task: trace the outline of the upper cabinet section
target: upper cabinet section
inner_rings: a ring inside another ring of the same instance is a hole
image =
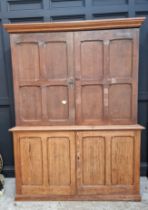
[[[8,24],[4,26],[10,33],[14,86],[15,103],[16,125],[69,125],[76,124],[81,125],[86,124],[90,125],[113,124],[132,124],[137,122],[137,97],[138,89],[139,27],[145,18],[130,18],[126,19],[107,20],[60,23],[18,24]]]

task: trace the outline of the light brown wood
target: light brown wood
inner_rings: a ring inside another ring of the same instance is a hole
[[[137,86],[138,80],[137,76],[138,68],[138,53],[137,49],[139,37],[138,29],[120,29],[116,30],[92,31],[74,32],[75,50],[75,60],[76,82],[76,123],[79,124],[129,124],[137,122]]]
[[[140,27],[143,22],[145,18],[143,17],[140,17],[136,18],[131,18],[111,19],[106,20],[80,21],[67,22],[59,23],[36,23],[28,24],[22,23],[18,24],[4,24],[4,28],[10,33],[15,33],[34,32],[38,32],[57,31],[68,31],[87,30],[105,29],[109,29],[116,28],[114,29],[123,28],[133,28]]]
[[[17,194],[22,194],[26,195],[33,194],[37,195],[41,194],[62,195],[71,195],[75,193],[75,137],[73,132],[39,132],[38,134],[35,132],[20,132],[14,137],[15,147],[20,148],[15,150],[15,156],[19,156],[17,160],[18,165],[16,164],[17,169],[16,180],[21,180],[17,185]],[[46,151],[42,148],[46,147]]]
[[[88,195],[77,195],[67,196],[59,195],[61,196],[41,195],[16,195],[16,201],[141,201],[141,196],[139,194],[135,194],[135,193],[133,194],[128,194],[124,195],[120,194],[116,195],[115,194],[109,195],[92,195],[94,196]]]
[[[73,131],[51,131],[47,130],[41,131],[18,130],[14,131],[15,157],[17,157],[16,166],[17,174],[16,172],[17,191],[16,199],[19,200],[58,200],[104,200],[106,197],[106,200],[140,200],[139,187],[139,180],[140,146],[140,126],[135,130],[128,130],[123,126],[122,130],[113,129],[115,130],[81,131],[77,130]],[[27,199],[29,195],[31,199]]]
[[[136,125],[101,125],[97,126],[91,125],[79,126],[81,125],[69,126],[17,126],[10,129],[8,130],[12,132],[19,131],[37,131],[35,132],[42,131],[65,131],[76,130],[81,131],[86,130],[84,131],[91,130],[93,131],[98,130],[116,130],[143,130],[144,128],[144,127],[138,124],[134,124]]]
[[[16,180],[16,200],[140,200],[139,178],[140,174],[140,134],[143,127],[137,124],[138,69],[139,47],[139,28],[145,18],[139,18],[131,18],[89,21],[85,21],[54,23],[10,24],[5,24],[4,27],[10,34],[10,38],[12,54],[13,76],[15,103],[16,126],[10,130],[13,134]]]
[[[110,27],[110,30],[97,30],[58,32],[52,32],[43,33],[42,31],[34,33],[16,33],[10,34],[12,54],[13,73],[14,87],[15,105],[16,125],[31,125],[35,126],[40,125],[70,125],[78,124],[82,125],[123,124],[133,124],[137,123],[138,66],[139,27],[134,28],[128,28],[120,29]],[[129,24],[141,19],[123,19],[121,20],[104,20],[107,22],[116,24],[121,21]],[[104,23],[101,21],[90,21],[90,25]],[[79,22],[81,28],[85,23]]]
[[[41,33],[35,34],[20,34],[22,35],[15,34],[11,35],[12,60],[13,66],[14,91],[15,93],[15,103],[16,125],[50,125],[57,124],[61,125],[70,124],[74,124],[75,119],[74,96],[74,88],[71,88],[73,84],[69,83],[74,80],[73,57],[73,33],[64,33],[51,33],[45,34]],[[59,62],[60,64],[60,72],[59,69]]]

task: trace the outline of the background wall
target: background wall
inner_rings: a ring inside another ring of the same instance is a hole
[[[29,22],[59,21],[84,20],[94,19],[113,18],[138,17],[139,16],[148,16],[148,0],[0,0],[0,23],[2,24],[6,23]],[[2,27],[0,27],[0,154],[1,152],[4,160],[4,174],[8,176],[14,176],[14,171],[12,137],[8,130],[11,127],[15,125],[12,82],[11,61],[10,54],[9,37]],[[146,130],[142,134],[141,164],[141,175],[146,175],[148,171],[148,101],[148,18],[141,28],[140,41],[140,52],[139,75],[139,99],[138,103],[139,105],[138,122],[146,127]]]

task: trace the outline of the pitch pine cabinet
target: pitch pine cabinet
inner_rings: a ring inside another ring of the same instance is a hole
[[[140,131],[142,127],[138,125],[120,126],[64,126],[24,127],[24,126],[13,128],[15,162],[16,172],[16,200],[140,200],[139,187],[140,144]]]
[[[140,134],[142,127],[137,122],[138,65],[139,39],[139,28],[145,18],[128,18],[124,19],[54,23],[10,24],[4,25],[10,36],[12,59],[15,105],[16,127],[11,129],[13,133],[16,177],[16,200],[136,200],[140,200],[139,185],[140,143]]]
[[[60,125],[85,124],[89,125],[108,124],[132,124],[137,122],[137,93],[138,73],[139,31],[138,27],[144,19],[138,19],[84,22],[58,24],[54,23],[32,24],[27,24],[7,25],[6,27],[11,33],[10,37],[11,41],[15,102],[16,125]]]

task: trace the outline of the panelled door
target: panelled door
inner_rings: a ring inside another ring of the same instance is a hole
[[[12,51],[13,71],[14,80],[16,124],[19,125],[25,125],[23,124],[32,125],[73,124],[75,119],[74,96],[74,83],[73,54],[73,33],[69,32],[68,33],[60,32],[62,33],[39,33],[19,34],[15,34],[11,36]]]
[[[139,162],[140,164],[139,156],[136,155],[137,148],[139,147],[139,140],[136,136],[134,131],[89,131],[85,132],[83,131],[77,133],[77,178],[77,182],[78,194],[82,195],[91,194],[104,194],[121,193],[132,192],[138,191],[139,186],[137,180],[139,175],[137,173],[137,168],[139,168]]]
[[[118,30],[108,30],[75,32],[74,36],[75,54],[75,63],[76,85],[76,122],[79,124],[124,124],[136,122],[137,110],[137,94],[138,52],[138,29],[120,29]]]
[[[71,195],[75,193],[75,178],[76,180],[75,171],[76,171],[75,166],[75,136],[74,132],[61,132],[55,131],[57,132],[38,132],[38,134],[35,132],[26,132],[18,134],[14,141],[15,149],[15,155],[18,160],[16,163],[17,168],[16,173],[17,180],[20,180],[20,182],[17,182],[17,193],[28,194],[33,194],[56,195]]]

